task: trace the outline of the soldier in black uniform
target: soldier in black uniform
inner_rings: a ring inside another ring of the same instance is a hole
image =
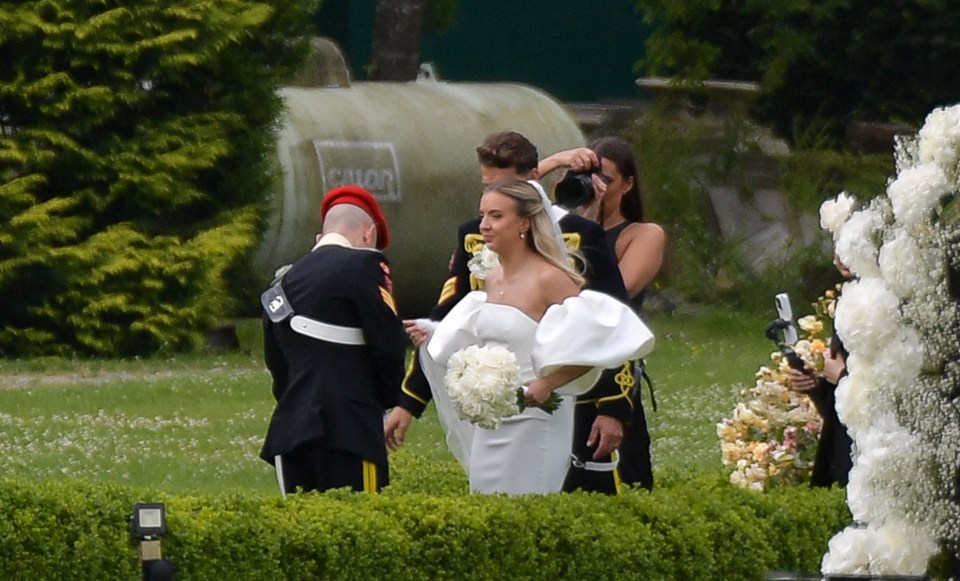
[[[383,435],[383,412],[396,404],[403,375],[407,338],[396,312],[388,263],[381,250],[389,244],[389,230],[378,204],[366,189],[347,185],[330,190],[321,204],[322,234],[313,250],[293,264],[263,296],[265,361],[273,379],[273,393],[277,402],[261,453],[263,460],[275,465],[282,493],[348,487],[358,491],[376,492],[388,483],[388,467]]]
[[[592,391],[577,398],[573,452],[575,459],[571,473],[585,473],[583,466],[590,467],[589,474],[577,479],[574,488],[611,493],[618,491],[618,475],[613,469],[611,454],[621,443],[623,436],[623,424],[631,415],[631,402],[628,394],[633,385],[632,379],[626,381],[623,374],[631,371],[625,367],[619,370],[607,370]],[[567,212],[558,222],[569,249],[579,252],[584,259],[585,288],[603,292],[626,302],[627,294],[615,259],[608,247],[603,230],[594,221]],[[477,150],[483,185],[507,178],[535,179],[541,173],[546,173],[560,163],[550,158],[538,163],[538,155],[535,145],[517,132],[491,134]],[[469,270],[468,261],[483,248],[483,239],[479,232],[480,218],[475,218],[459,226],[457,247],[451,262],[450,276],[444,284],[438,304],[430,311],[429,319],[439,321],[470,291],[482,288],[482,282]],[[405,433],[413,417],[420,417],[432,397],[429,384],[419,366],[419,359],[415,356],[403,383],[399,404],[391,413],[385,428],[388,447],[395,449],[402,444]],[[416,345],[420,330],[415,327],[411,335]]]

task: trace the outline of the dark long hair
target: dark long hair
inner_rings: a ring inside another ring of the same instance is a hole
[[[639,190],[639,179],[637,167],[631,146],[623,140],[615,137],[606,137],[594,142],[591,148],[598,156],[608,159],[613,163],[624,178],[633,178],[633,186],[622,196],[619,210],[628,222],[642,222],[644,218],[643,206]]]

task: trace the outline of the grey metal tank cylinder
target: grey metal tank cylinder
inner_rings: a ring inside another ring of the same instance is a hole
[[[584,144],[583,135],[571,116],[551,97],[531,87],[515,84],[446,83],[429,80],[406,83],[356,83],[348,88],[285,88],[280,92],[285,104],[276,151],[281,171],[273,198],[268,228],[256,258],[256,266],[267,274],[309,252],[319,228],[319,207],[324,193],[345,183],[360,184],[374,193],[382,207],[391,227],[392,242],[386,252],[393,269],[395,298],[403,316],[423,316],[437,300],[456,242],[457,226],[477,214],[481,185],[475,149],[491,133],[508,130],[519,131],[536,144],[541,156]]]

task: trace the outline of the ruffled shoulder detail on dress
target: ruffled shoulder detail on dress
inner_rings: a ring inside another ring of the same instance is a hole
[[[579,295],[566,299],[562,304],[550,306],[538,325],[533,350],[533,363],[537,377],[547,376],[558,367],[569,365],[594,367],[591,371],[556,391],[563,395],[579,395],[589,390],[596,382],[604,368],[618,367],[626,361],[644,357],[653,350],[655,341],[653,334],[638,316],[625,304],[597,291],[584,290]]]
[[[472,291],[463,297],[438,324],[427,344],[427,352],[432,359],[445,368],[451,355],[462,348],[479,343],[476,323],[482,307],[486,301],[487,294],[482,291]]]

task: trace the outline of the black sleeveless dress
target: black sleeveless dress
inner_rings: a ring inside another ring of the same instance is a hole
[[[633,406],[633,414],[629,424],[624,426],[624,438],[620,448],[620,458],[617,470],[622,481],[649,489],[653,489],[653,476],[650,449],[651,443],[641,397],[641,377],[635,373],[635,384],[630,394]],[[615,248],[618,238],[631,223],[626,221],[606,231],[607,241],[612,253],[616,256]],[[636,295],[630,298],[629,305],[642,318],[642,307],[646,292],[645,288]]]

